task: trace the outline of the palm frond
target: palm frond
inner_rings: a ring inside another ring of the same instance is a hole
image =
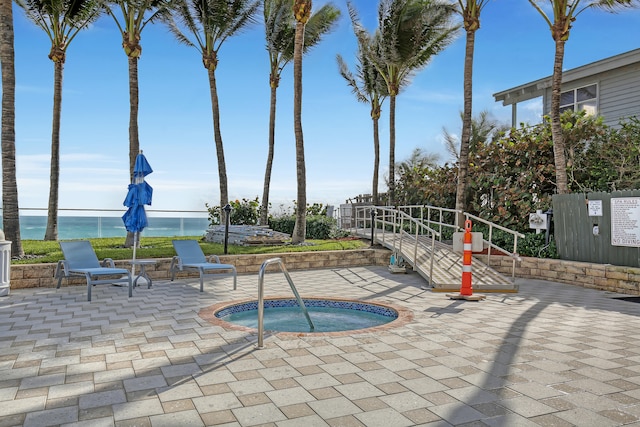
[[[325,35],[335,28],[335,24],[340,17],[341,14],[339,9],[329,3],[324,5],[323,7],[311,15],[305,27],[303,53],[307,53],[312,48],[318,44]]]

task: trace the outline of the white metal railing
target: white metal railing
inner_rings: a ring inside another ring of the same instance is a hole
[[[376,238],[384,244],[386,235],[390,229],[395,240],[396,233],[404,231],[407,223],[416,224],[409,226],[411,230],[423,227],[431,232],[434,239],[442,240],[443,232],[448,229],[452,232],[463,230],[457,225],[458,213],[462,213],[466,219],[471,219],[476,222],[482,224],[488,228],[488,235],[483,237],[483,246],[487,246],[487,265],[490,265],[491,253],[495,250],[512,258],[512,279],[515,278],[516,261],[521,260],[517,251],[518,238],[524,238],[523,234],[501,226],[465,212],[460,212],[454,209],[443,208],[426,205],[409,205],[396,208],[389,207],[353,206],[353,218],[352,224],[355,229],[361,228],[366,229],[371,228],[373,238],[375,233],[382,234]],[[493,242],[493,230],[500,230],[511,235],[513,239],[513,250],[502,248]],[[376,218],[380,212],[380,218],[374,222],[371,216],[371,212],[376,212]],[[402,237],[398,249],[402,252]],[[382,226],[379,232],[378,225]],[[433,256],[430,261],[433,263]]]
[[[258,280],[258,348],[264,348],[264,275],[268,266],[272,264],[277,264],[284,275],[309,325],[311,332],[315,329],[314,325],[308,313],[308,311],[293,282],[281,258],[272,258],[264,261],[259,271]]]
[[[408,205],[406,206],[399,206],[398,210],[405,212],[413,218],[418,218],[429,227],[432,228],[437,229],[440,234],[440,242],[442,239],[444,229],[451,229],[451,232],[459,231],[461,227],[457,223],[459,210],[444,208],[427,205]],[[448,219],[453,218],[453,221],[445,221]]]
[[[487,246],[487,259],[486,264],[490,266],[491,255],[494,249],[512,258],[512,279],[515,279],[515,272],[516,262],[520,260],[520,257],[517,251],[518,238],[525,238],[524,234],[520,233],[490,222],[471,214],[464,212],[465,218],[481,223],[488,227],[488,239],[483,239]],[[499,246],[494,244],[492,239],[494,230],[498,229],[513,236],[513,250],[512,252]]]
[[[422,236],[427,239],[431,238],[431,253],[435,253],[435,245],[436,239],[441,239],[441,233],[431,228],[422,222],[406,213],[390,207],[361,206],[355,208],[356,226],[360,225],[362,226],[357,228],[371,229],[372,243],[378,241],[384,244],[390,239],[393,246],[400,253],[411,254],[415,266],[418,259],[419,237]],[[413,243],[413,247],[408,252],[403,252],[403,247],[405,241]],[[430,256],[429,275],[432,278],[434,257]],[[411,239],[407,238],[411,235]]]

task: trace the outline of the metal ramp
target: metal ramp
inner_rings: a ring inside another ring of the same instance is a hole
[[[373,235],[374,244],[379,244],[391,250],[399,256],[417,272],[426,279],[434,292],[458,292],[461,286],[462,270],[462,253],[455,252],[452,245],[437,240],[441,234],[419,219],[413,218],[401,211],[390,208],[376,208],[368,207],[369,210],[376,209],[375,219],[356,221],[356,226],[353,230],[358,236],[370,239]],[[498,293],[517,292],[517,288],[512,277],[508,277],[500,273],[481,261],[478,257],[474,257],[472,263],[472,284],[475,292],[494,292]]]

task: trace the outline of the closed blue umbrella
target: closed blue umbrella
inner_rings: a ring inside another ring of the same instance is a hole
[[[122,218],[127,231],[134,233],[133,260],[136,260],[136,249],[139,238],[139,234],[148,224],[146,213],[144,205],[151,205],[153,188],[143,179],[153,171],[146,158],[141,151],[136,158],[133,173],[133,182],[128,185],[128,192],[123,204],[129,208]]]

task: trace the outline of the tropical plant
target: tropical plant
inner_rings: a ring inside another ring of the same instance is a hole
[[[48,56],[54,64],[54,89],[51,152],[50,181],[47,224],[43,240],[58,240],[58,208],[60,164],[60,132],[63,72],[67,48],[79,32],[99,17],[102,9],[102,4],[95,0],[16,0],[17,4],[24,9],[27,18],[46,33],[51,42],[51,48]]]
[[[566,41],[570,38],[570,30],[578,15],[590,7],[601,8],[610,11],[615,11],[619,7],[633,7],[637,6],[636,0],[528,0],[531,4],[540,14],[548,25],[555,44],[555,51],[552,80],[551,108],[550,113],[552,130],[553,146],[557,193],[564,194],[569,192],[567,172],[567,164],[560,117],[560,103],[562,79],[562,71]],[[550,5],[550,13],[546,12],[544,4]]]
[[[562,121],[567,155],[567,172],[571,190],[582,192],[627,190],[640,188],[640,121],[635,116],[621,122],[618,127],[609,127],[604,124],[602,117],[593,117],[583,113],[564,112],[561,117]]]
[[[475,40],[475,33],[480,27],[480,16],[482,10],[489,0],[458,0],[458,6],[457,11],[462,17],[463,25],[466,35],[464,67],[464,80],[463,84],[464,92],[464,104],[462,118],[462,131],[460,143],[460,154],[458,160],[458,175],[456,191],[456,203],[455,208],[459,213],[457,224],[463,224],[464,218],[462,212],[467,208],[465,201],[467,197],[469,158],[469,147],[471,135],[472,109],[472,97],[473,67]]]
[[[490,140],[494,139],[502,133],[506,133],[510,128],[508,125],[500,123],[494,119],[488,110],[482,110],[476,117],[472,117],[470,124],[469,139],[470,152],[472,152],[475,144],[484,143]],[[443,137],[447,151],[456,163],[460,161],[460,147],[461,141],[456,135],[452,134],[445,128],[443,128]],[[460,113],[461,121],[464,122],[463,112]]]
[[[295,35],[295,22],[291,6],[291,0],[264,0],[264,8],[263,6],[266,40],[270,63],[270,74],[269,78],[270,90],[269,143],[263,190],[262,204],[260,210],[260,224],[266,224],[269,212],[269,200],[270,184],[275,146],[275,127],[277,90],[279,86],[282,71],[293,59]],[[340,11],[331,4],[327,4],[311,15],[305,27],[303,53],[319,43],[324,35],[332,30],[340,15]]]
[[[363,37],[357,37],[358,45],[358,50],[356,54],[356,69],[355,74],[351,71],[342,56],[338,54],[336,58],[338,63],[340,75],[344,78],[359,102],[370,104],[370,115],[372,120],[373,128],[374,161],[372,185],[372,201],[375,206],[379,204],[378,186],[379,178],[380,151],[379,134],[379,120],[381,116],[381,107],[388,94],[387,87],[382,77],[367,55],[367,51],[375,49],[375,47],[362,45],[373,40],[368,34]],[[359,32],[366,31],[360,23],[355,9],[349,1],[347,5],[356,37]]]
[[[470,157],[470,194],[468,211],[479,217],[517,231],[525,231],[524,218],[528,218],[528,213],[540,209],[546,210],[550,205],[554,190],[553,173],[553,156],[548,123],[532,127],[513,129],[505,136],[475,146]]]
[[[293,66],[294,94],[294,127],[296,154],[297,198],[296,222],[292,235],[292,244],[298,244],[303,243],[305,239],[306,229],[306,173],[303,132],[301,119],[302,105],[302,63],[304,47],[304,37],[305,27],[310,17],[312,8],[312,0],[294,0],[293,5],[293,13],[296,21],[294,43]]]
[[[255,225],[258,223],[259,207],[259,201],[257,196],[255,199],[251,200],[244,198],[241,200],[230,201],[229,204],[231,208],[230,217],[230,224],[237,225]],[[224,223],[224,213],[220,206],[205,204],[208,211],[208,217],[210,226],[220,225]]]
[[[216,71],[218,63],[218,53],[224,42],[229,38],[238,34],[256,21],[255,17],[260,5],[260,0],[176,0],[174,7],[174,12],[166,17],[165,22],[178,41],[199,51],[203,64],[208,76],[211,100],[220,192],[220,207],[225,206],[228,202],[228,187],[226,167],[220,121],[220,110],[216,78]]]
[[[482,113],[472,120],[470,147],[470,183],[465,211],[485,219],[524,233],[529,231],[527,222],[528,214],[538,209],[545,210],[551,206],[551,197],[555,192],[555,176],[550,117],[546,116],[540,125],[507,130]],[[561,116],[571,188],[580,191],[606,191],[612,189],[633,189],[640,183],[640,145],[638,137],[640,133],[640,121],[632,119],[622,123],[619,128],[611,128],[603,124],[602,118],[588,115],[584,112],[565,111]],[[397,185],[399,201],[404,204],[425,204],[453,209],[455,202],[455,185],[456,167],[446,164],[442,166],[432,166],[427,162],[421,162],[420,150],[416,149],[413,156],[405,162],[398,165]],[[458,142],[450,135],[452,145]],[[453,153],[458,151],[454,146]]]
[[[15,61],[13,17],[11,0],[0,0],[0,70],[2,74],[2,113],[0,134],[1,138],[2,162],[2,218],[5,237],[11,241],[11,251],[13,256],[18,257],[24,256],[20,233],[18,193],[16,174],[15,147]]]
[[[439,160],[439,154],[427,153],[422,148],[415,148],[409,158],[404,161],[397,164],[395,169],[397,174],[396,193],[396,198],[399,204],[406,205],[420,204],[424,202],[424,194],[423,190],[428,187],[429,176],[429,172],[437,168]]]
[[[452,4],[441,0],[381,0],[378,9],[378,27],[373,41],[368,40],[360,44],[363,46],[376,47],[368,49],[368,56],[385,81],[389,96],[389,131],[390,135],[389,152],[389,203],[395,205],[395,152],[396,130],[395,125],[396,99],[401,90],[410,80],[412,76],[427,65],[431,59],[452,42],[459,28],[451,21],[455,10]],[[366,37],[363,31],[357,37]]]
[[[171,0],[106,0],[106,13],[113,18],[122,36],[122,47],[128,59],[129,93],[130,110],[129,121],[129,162],[130,180],[133,180],[135,160],[140,151],[138,125],[139,95],[138,72],[138,61],[142,53],[141,34],[146,25],[167,14]],[[125,243],[125,247],[132,247],[134,240],[134,233],[128,231]],[[122,14],[116,13],[118,8]]]

